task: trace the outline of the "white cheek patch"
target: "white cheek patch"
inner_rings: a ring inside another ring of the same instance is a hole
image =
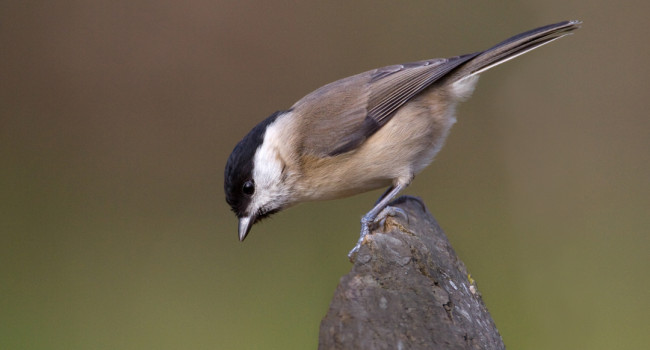
[[[266,129],[264,140],[262,144],[255,154],[253,162],[253,178],[255,182],[255,193],[252,200],[250,208],[255,211],[270,204],[271,209],[278,205],[283,204],[284,200],[288,195],[286,187],[282,181],[282,171],[284,166],[279,155],[279,150],[286,142],[286,136],[282,135],[281,131],[287,119],[286,116],[281,116],[272,124]]]

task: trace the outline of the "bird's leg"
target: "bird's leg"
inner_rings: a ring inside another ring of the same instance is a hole
[[[371,225],[386,218],[386,216],[399,214],[406,217],[406,213],[401,209],[393,207],[388,207],[388,203],[402,190],[406,187],[406,185],[398,184],[390,187],[380,198],[373,208],[361,218],[361,228],[360,237],[354,248],[349,252],[348,257],[352,260],[358,251],[364,238],[370,233]]]
[[[393,190],[395,186],[393,185],[391,185],[377,200],[374,205],[376,206],[376,205],[380,203],[382,199],[383,199]]]

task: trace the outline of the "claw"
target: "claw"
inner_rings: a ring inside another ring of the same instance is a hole
[[[387,206],[378,214],[374,221],[375,224],[379,224],[383,226],[387,217],[400,217],[406,221],[408,222],[408,216],[406,212],[402,209],[398,207],[388,206]]]
[[[358,252],[364,239],[369,235],[372,227],[389,215],[394,215],[399,214],[407,219],[406,213],[402,209],[396,208],[388,207],[388,203],[409,183],[400,183],[398,182],[387,190],[380,198],[373,208],[361,218],[361,228],[360,237],[354,248],[349,252],[348,256],[351,262],[355,261]],[[380,221],[376,221],[378,217]]]
[[[354,263],[356,261],[356,257],[359,249],[360,249],[360,244],[359,241],[348,254],[348,259],[349,257],[350,262]]]
[[[364,216],[362,220],[361,227],[360,237],[356,244],[353,248],[348,254],[348,257],[351,262],[353,262],[356,260],[356,256],[360,248],[362,243],[366,236],[370,234],[370,222],[366,221]]]
[[[402,209],[398,207],[387,206],[374,218],[364,216],[361,221],[361,228],[360,237],[358,241],[351,251],[348,253],[348,257],[353,263],[360,248],[363,241],[370,233],[372,228],[379,226],[383,226],[387,217],[389,216],[394,217],[400,217],[408,222],[408,216],[406,212]]]

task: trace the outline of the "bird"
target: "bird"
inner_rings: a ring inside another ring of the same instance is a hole
[[[377,68],[327,84],[306,95],[289,108],[275,112],[255,126],[234,148],[226,163],[224,177],[224,189],[227,202],[239,220],[238,235],[240,242],[246,238],[254,224],[282,210],[303,202],[337,199],[381,188],[388,188],[368,213],[362,216],[360,237],[348,256],[352,259],[373,227],[389,215],[405,215],[400,209],[387,206],[395,196],[408,186],[417,174],[430,164],[443,145],[456,119],[455,113],[456,105],[470,97],[481,73],[498,65],[569,34],[581,27],[582,21],[574,20],[547,25],[518,34],[486,50],[448,58],[438,58]]]

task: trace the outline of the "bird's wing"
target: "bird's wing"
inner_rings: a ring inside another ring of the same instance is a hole
[[[301,143],[302,152],[322,156],[333,156],[355,150],[367,139],[389,122],[399,108],[458,66],[476,56],[477,53],[445,59],[434,59],[380,68],[331,83],[307,95],[292,107],[294,112],[302,115],[301,132],[304,136]]]
[[[300,113],[303,139],[300,145],[304,154],[312,154],[320,156],[333,156],[356,150],[367,139],[390,121],[398,109],[436,82],[450,74],[449,79],[456,81],[469,76],[478,74],[497,65],[566,35],[580,27],[581,21],[564,21],[524,32],[508,39],[485,51],[444,59],[435,59],[381,68],[337,81],[320,88],[297,102],[293,107],[296,113]]]

